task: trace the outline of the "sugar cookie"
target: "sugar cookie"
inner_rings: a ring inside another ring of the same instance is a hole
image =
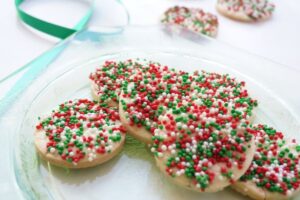
[[[204,118],[198,117],[201,112],[197,111],[200,107],[196,105],[190,105],[194,108],[189,112],[175,115],[171,114],[167,114],[163,122],[165,129],[156,129],[156,140],[151,149],[155,156],[156,163],[160,170],[176,184],[185,188],[200,192],[217,192],[236,181],[243,175],[250,165],[254,155],[255,149],[254,137],[250,134],[246,132],[244,127],[248,124],[243,124],[235,129],[228,127],[223,128],[208,118]],[[169,126],[176,123],[176,127],[168,130],[167,126]],[[160,133],[167,134],[169,137],[160,136]]]
[[[121,121],[127,129],[129,134],[130,134],[137,139],[145,143],[152,143],[153,129],[158,126],[157,122],[159,117],[164,111],[164,107],[160,106],[165,102],[166,93],[173,94],[179,99],[182,95],[177,88],[181,88],[185,87],[183,83],[178,78],[181,76],[189,76],[186,72],[181,71],[177,72],[173,69],[170,69],[166,66],[162,66],[158,63],[150,62],[141,66],[141,70],[133,74],[123,85],[123,92],[120,99],[119,109]]]
[[[201,107],[201,115],[216,121],[220,126],[228,126],[235,128],[241,123],[246,121],[251,122],[253,116],[253,110],[257,105],[256,100],[252,99],[245,88],[245,83],[236,80],[228,75],[224,75],[202,71],[201,73],[196,72],[192,75],[181,71],[177,72],[166,67],[162,67],[158,63],[152,64],[146,65],[142,71],[141,71],[132,76],[132,79],[125,83],[123,88],[124,92],[121,96],[121,99],[119,108],[122,122],[132,135],[143,142],[152,143],[155,138],[154,130],[158,127],[163,125],[160,117],[170,110],[174,114],[180,114],[183,110],[187,110],[194,103]],[[189,113],[192,115],[195,113]]]
[[[264,20],[270,17],[275,9],[275,5],[271,3],[267,0],[218,0],[216,7],[217,10],[223,15],[236,20],[248,22]]]
[[[255,140],[257,147],[254,158],[251,165],[247,171],[238,182],[234,183],[232,187],[243,194],[257,200],[277,200],[288,199],[294,196],[299,191],[300,181],[300,146],[294,140],[288,141],[281,132],[279,132],[272,128],[265,125],[258,125],[247,129],[248,132],[255,136]]]
[[[170,7],[167,11],[166,10],[161,20],[163,24],[173,25],[177,25],[181,27],[187,28],[189,30],[199,34],[204,34],[209,36],[214,37],[217,35],[218,27],[218,20],[216,16],[210,13],[206,12],[199,8],[189,8],[181,6]]]
[[[109,160],[118,154],[122,149],[125,139],[125,130],[120,121],[117,109],[107,107],[86,99],[78,99],[80,100],[68,101],[60,105],[59,105],[57,109],[53,110],[51,114],[41,120],[36,127],[34,142],[38,153],[43,159],[50,162],[51,164],[68,168],[85,168],[95,166]]]

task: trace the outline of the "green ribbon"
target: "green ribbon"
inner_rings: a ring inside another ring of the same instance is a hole
[[[62,39],[64,39],[69,36],[83,29],[84,29],[87,24],[93,13],[94,7],[94,3],[91,3],[91,5],[88,11],[74,27],[75,28],[69,28],[65,27],[52,23],[39,19],[27,13],[21,9],[21,4],[25,1],[23,0],[15,0],[15,4],[17,13],[19,17],[24,23],[33,28],[49,35]],[[25,65],[14,71],[5,77],[1,79],[0,78],[0,83],[4,82],[22,71],[30,67],[30,63]]]
[[[11,73],[0,81],[0,84],[22,71],[28,69],[24,74],[11,88],[0,102],[0,115],[2,115],[16,98],[22,93],[41,72],[48,67],[51,62],[67,47],[69,41],[62,41],[61,43],[50,50],[44,53],[36,59],[27,64],[23,66],[17,70]],[[92,15],[94,6],[94,0],[88,12],[84,16],[72,29],[65,27],[52,23],[39,19],[29,14],[24,11],[20,7],[24,0],[15,0],[16,9],[19,17],[22,21],[33,28],[50,35],[63,39],[83,29],[84,29]]]
[[[87,24],[93,13],[95,0],[88,0],[91,2],[91,6],[87,12],[76,25],[72,28],[65,27],[52,23],[39,19],[27,13],[21,9],[21,5],[25,0],[15,0],[16,9],[19,17],[23,22],[31,27],[49,35],[66,40],[63,40],[53,48],[45,52],[41,55],[29,63],[14,71],[4,78],[0,80],[0,84],[22,71],[27,70],[10,89],[6,94],[0,101],[0,116],[5,112],[25,89],[50,65],[69,44],[72,38],[66,39],[67,37],[84,29]],[[123,28],[120,28],[110,33],[102,33],[87,31],[75,35],[75,40],[91,40],[95,41],[99,39],[99,36],[109,34],[120,34],[123,30]],[[126,8],[123,4],[121,0],[115,0],[121,5],[122,5],[127,15],[127,24],[129,21],[129,14]]]
[[[0,83],[4,82],[11,77],[26,69],[25,73],[23,74],[0,101],[0,121],[3,113],[11,107],[13,103],[28,86],[50,65],[73,40],[98,40],[100,35],[103,35],[107,33],[102,33],[87,31],[81,31],[85,27],[89,20],[92,15],[94,6],[94,0],[92,2],[90,8],[83,18],[72,28],[65,27],[48,22],[37,18],[28,14],[19,7],[25,0],[15,0],[16,9],[19,17],[23,22],[31,27],[40,31],[58,38],[65,39],[58,44],[35,59],[29,63],[23,66],[17,70],[13,72],[1,80],[0,79]],[[27,184],[23,181],[19,181],[19,187],[22,188],[23,194],[25,198],[35,198],[32,192],[32,188]],[[114,34],[119,34],[124,30],[121,28],[116,30],[112,33],[108,33],[109,35]],[[15,164],[15,168],[14,169],[15,173],[22,173],[22,170],[18,169]],[[3,144],[8,144],[12,145],[12,140],[6,141],[4,139]],[[129,17],[128,12],[124,6],[123,6],[127,14],[127,18],[129,22]],[[22,179],[22,176],[17,176],[16,175],[17,179]],[[74,34],[74,38],[68,36]],[[2,166],[6,166],[6,162],[5,164]],[[19,115],[14,115],[17,117]]]
[[[89,10],[85,15],[74,28],[69,28],[45,21],[35,17],[27,13],[21,9],[21,4],[25,1],[23,0],[15,0],[15,4],[18,15],[21,20],[25,23],[33,28],[45,33],[61,39],[64,39],[76,32],[83,29],[85,27],[93,13],[93,6],[91,6]]]

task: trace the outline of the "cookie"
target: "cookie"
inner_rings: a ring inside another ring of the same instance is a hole
[[[179,114],[193,103],[201,107],[201,114],[205,116],[210,112],[207,116],[214,120],[218,120],[219,126],[232,126],[234,129],[239,123],[247,121],[251,122],[253,116],[253,110],[257,105],[257,101],[251,98],[245,88],[245,83],[236,80],[228,75],[224,75],[202,71],[189,74],[185,72],[172,70],[167,67],[163,67],[158,63],[151,63],[144,66],[143,70],[133,75],[131,80],[125,81],[121,97],[119,109],[121,121],[132,135],[141,141],[150,144],[155,140],[156,133],[153,131],[158,127],[164,126],[160,118],[161,116],[170,111],[174,114]],[[160,137],[164,136],[161,133]]]
[[[120,121],[117,109],[113,108],[109,108],[105,105],[101,105],[86,99],[71,100],[59,105],[51,114],[40,120],[36,127],[36,130],[34,134],[34,141],[36,149],[41,158],[49,162],[54,165],[69,168],[83,168],[92,167],[108,161],[118,154],[122,149],[125,139],[125,130]]]
[[[282,133],[266,125],[257,125],[247,129],[250,134],[254,135],[257,148],[255,154],[254,158],[249,168],[239,181],[233,184],[232,187],[243,194],[257,200],[276,200],[289,199],[299,192],[300,180],[300,176],[299,172],[300,168],[300,145],[297,144],[295,140],[287,140]]]
[[[253,110],[257,105],[257,101],[251,98],[245,88],[245,82],[240,82],[226,74],[211,73],[204,71],[200,72],[196,72],[183,79],[189,89],[184,91],[187,92],[179,98],[168,97],[165,101],[166,111],[158,119],[158,127],[154,129],[153,144],[151,150],[155,156],[157,164],[160,170],[176,184],[186,188],[200,192],[216,192],[236,181],[245,173],[251,163],[255,150],[254,140],[251,134],[248,134],[246,130],[253,115]]]
[[[154,128],[158,126],[157,122],[159,116],[163,113],[165,109],[163,104],[166,102],[166,97],[172,94],[181,99],[181,94],[178,89],[184,87],[183,81],[178,78],[182,76],[187,76],[187,72],[177,72],[173,69],[170,69],[166,66],[162,66],[158,63],[148,61],[150,62],[142,65],[141,70],[133,74],[130,79],[126,80],[124,83],[120,100],[119,110],[122,123],[127,129],[129,134],[130,134],[137,139],[145,143],[152,143],[153,132]]]
[[[161,23],[171,25],[176,25],[182,27],[199,34],[203,34],[209,36],[214,37],[217,35],[218,27],[218,20],[216,16],[210,13],[206,12],[199,8],[189,8],[181,6],[176,6],[168,9],[163,15],[162,20],[161,18]]]
[[[243,123],[234,129],[230,126],[220,126],[216,123],[215,118],[205,117],[202,113],[201,107],[193,103],[190,105],[191,109],[175,115],[171,113],[166,114],[163,118],[164,128],[154,130],[157,134],[156,139],[151,149],[155,156],[156,163],[159,169],[174,183],[182,187],[199,192],[217,192],[228,186],[239,179],[243,175],[250,165],[254,155],[255,149],[254,137],[245,131],[245,127],[249,124]],[[163,136],[159,135],[163,132]]]
[[[271,17],[273,12],[274,12],[275,6],[272,2],[271,4],[268,0],[218,0],[216,7],[217,11],[223,15],[232,19],[240,21],[249,22],[265,20]]]

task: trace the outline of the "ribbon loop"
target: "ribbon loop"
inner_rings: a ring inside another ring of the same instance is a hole
[[[15,4],[19,18],[25,23],[33,28],[38,30],[42,32],[53,36],[62,39],[64,39],[76,32],[81,30],[84,28],[91,16],[93,11],[93,7],[92,5],[90,9],[74,28],[70,28],[62,26],[42,20],[35,17],[29,14],[22,10],[20,6],[24,1],[25,0],[15,0]]]

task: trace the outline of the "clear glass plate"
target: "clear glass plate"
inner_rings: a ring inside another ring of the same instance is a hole
[[[285,132],[286,136],[296,138],[300,141],[298,133],[300,129],[299,116],[300,107],[299,103],[300,95],[293,92],[300,76],[298,72],[256,56],[238,50],[205,37],[200,37],[182,30],[172,32],[161,27],[128,27],[117,34],[105,35],[99,33],[93,36],[93,41],[91,41],[91,32],[85,31],[78,34],[70,41],[66,50],[44,73],[37,78],[12,107],[11,111],[7,115],[17,128],[8,127],[7,132],[13,135],[11,142],[12,164],[17,184],[22,193],[23,197],[35,199],[153,199],[221,199],[231,200],[246,198],[229,188],[215,194],[203,194],[189,191],[181,188],[171,183],[163,176],[159,172],[150,153],[140,143],[129,137],[122,153],[114,159],[103,165],[89,169],[79,170],[68,170],[52,166],[48,163],[41,160],[36,155],[33,143],[33,134],[37,121],[37,117],[49,112],[58,104],[66,100],[81,97],[91,98],[88,75],[106,60],[124,60],[130,58],[143,58],[156,61],[166,65],[191,72],[195,70],[204,70],[230,74],[240,80],[245,80],[250,93],[259,101],[259,106],[256,111],[256,122],[269,124]]]

